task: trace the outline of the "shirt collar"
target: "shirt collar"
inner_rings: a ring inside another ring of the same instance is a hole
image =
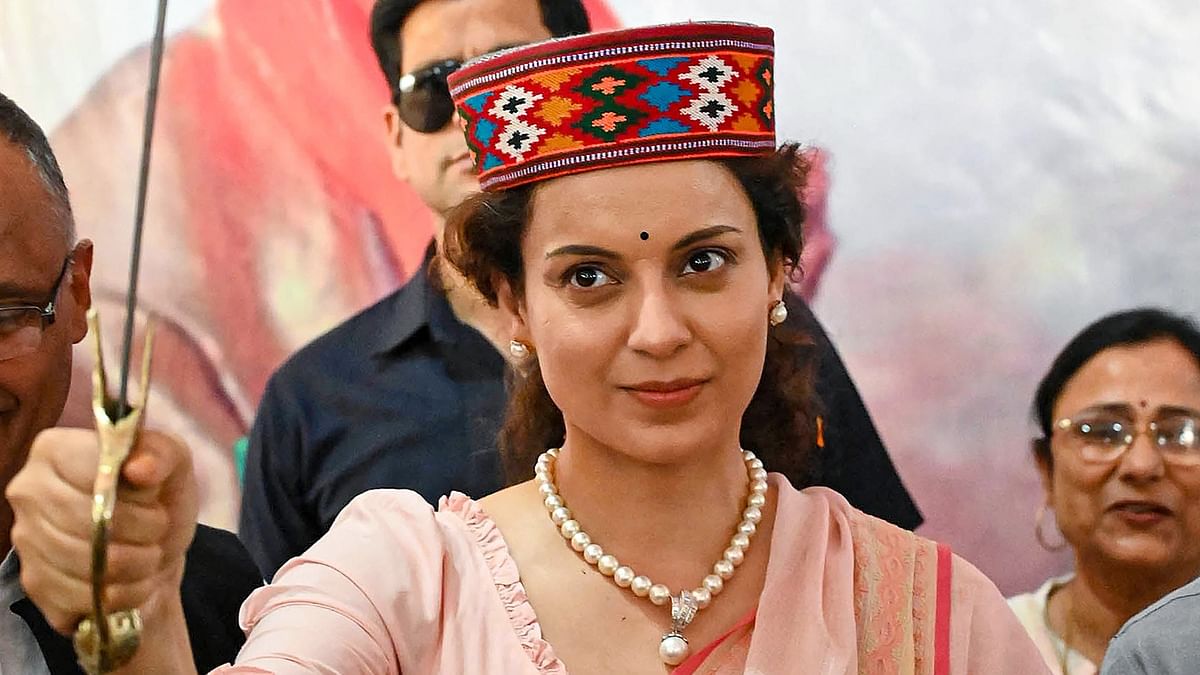
[[[438,279],[433,261],[437,243],[432,241],[425,254],[422,264],[410,279],[390,300],[390,311],[385,313],[385,324],[380,327],[379,338],[371,349],[375,355],[382,356],[404,348],[407,344],[425,332],[435,343],[454,345],[473,339],[476,331],[458,319]]]

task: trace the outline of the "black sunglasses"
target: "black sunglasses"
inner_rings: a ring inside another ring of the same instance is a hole
[[[399,78],[397,89],[393,95],[393,101],[403,122],[412,129],[421,133],[431,133],[441,130],[453,117],[455,110],[447,82],[448,75],[461,67],[461,62],[457,60],[446,60],[404,75]]]

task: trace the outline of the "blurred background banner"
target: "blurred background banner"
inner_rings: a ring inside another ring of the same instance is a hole
[[[904,477],[929,519],[922,533],[948,542],[1010,592],[1029,589],[1066,563],[1036,548],[1032,522],[1041,496],[1028,445],[1031,393],[1053,354],[1082,326],[1110,310],[1151,303],[1195,315],[1200,307],[1200,4],[1169,0],[1048,3],[1038,1],[877,3],[864,0],[749,0],[731,5],[717,0],[597,0],[587,3],[598,28],[693,19],[736,19],[776,28],[779,136],[824,148],[829,187],[826,218],[838,245],[823,272],[813,306],[837,342]],[[268,376],[293,350],[395,288],[417,268],[431,232],[429,217],[413,193],[393,178],[384,153],[381,109],[388,96],[366,37],[370,0],[173,0],[155,149],[142,286],[143,308],[161,316],[149,423],[176,431],[196,449],[207,522],[232,528],[239,500],[232,447],[247,429]],[[153,1],[129,0],[0,0],[0,87],[47,128],[71,188],[80,232],[98,244],[94,287],[113,336],[125,285]],[[66,423],[89,423],[86,350],[81,349]]]

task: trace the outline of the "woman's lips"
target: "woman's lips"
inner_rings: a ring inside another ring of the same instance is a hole
[[[1115,515],[1123,521],[1129,524],[1139,526],[1150,526],[1161,522],[1173,516],[1173,512],[1168,508],[1156,502],[1137,500],[1124,500],[1115,503],[1108,507],[1107,511]]]
[[[665,409],[680,407],[689,403],[697,397],[701,392],[707,380],[693,379],[668,381],[650,381],[623,388],[642,404],[652,408]]]

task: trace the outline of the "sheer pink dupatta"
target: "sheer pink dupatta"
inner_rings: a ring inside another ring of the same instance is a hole
[[[704,663],[689,662],[675,672],[679,674],[770,673],[945,675],[962,672],[1045,672],[1045,664],[994,586],[970,564],[952,555],[949,548],[852,509],[839,494],[823,488],[794,491],[782,476],[771,475],[780,496],[766,582],[756,616],[732,630],[728,644],[720,645]]]

